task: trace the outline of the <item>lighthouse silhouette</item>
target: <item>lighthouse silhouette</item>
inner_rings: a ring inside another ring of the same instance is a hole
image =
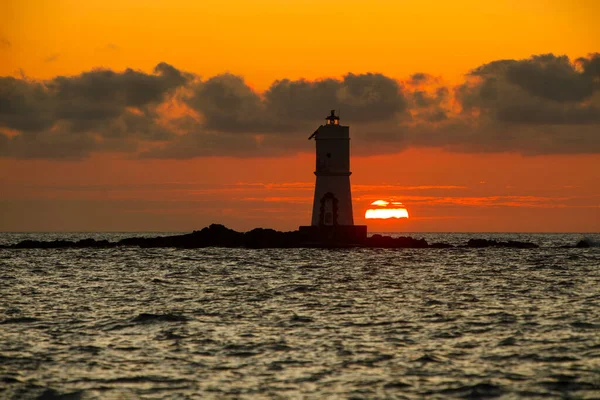
[[[349,127],[340,125],[340,117],[335,115],[335,110],[331,110],[331,114],[327,116],[325,125],[321,125],[308,139],[315,139],[316,145],[316,167],[314,173],[316,177],[313,205],[311,226],[300,227],[301,231],[312,240],[318,241],[333,242],[337,244],[347,244],[358,243],[366,238],[367,227],[362,225],[354,225],[350,180],[350,144]]]

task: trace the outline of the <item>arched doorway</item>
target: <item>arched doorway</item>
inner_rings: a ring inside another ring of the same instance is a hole
[[[320,199],[320,204],[319,225],[332,226],[338,225],[338,200],[332,192],[328,192]]]

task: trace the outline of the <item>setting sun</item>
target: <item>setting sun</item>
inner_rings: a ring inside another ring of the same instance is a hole
[[[372,219],[409,218],[408,212],[404,205],[400,202],[396,202],[394,201],[390,202],[382,200],[377,200],[371,203],[371,207],[366,211],[365,216],[366,219]]]

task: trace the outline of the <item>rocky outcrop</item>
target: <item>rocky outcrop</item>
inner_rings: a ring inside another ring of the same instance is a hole
[[[282,232],[269,229],[257,228],[244,233],[235,231],[219,224],[213,224],[198,231],[187,234],[157,237],[136,237],[126,238],[116,242],[111,242],[104,240],[87,239],[76,241],[57,240],[44,242],[45,241],[26,240],[14,245],[0,246],[0,248],[25,249],[97,248],[107,248],[127,246],[135,246],[145,248],[160,248],[164,247],[187,248],[219,247],[240,248],[297,248],[301,247],[324,248],[356,247],[371,248],[451,248],[456,246],[446,243],[438,243],[428,244],[425,239],[417,239],[410,237],[394,237],[377,234],[359,240],[355,239],[350,242],[345,241],[334,236],[330,237],[323,236],[307,237],[306,232],[296,231]],[[513,241],[501,242],[493,240],[479,239],[472,239],[463,247],[478,248],[495,247],[518,248],[526,249],[539,247],[533,243]]]
[[[579,241],[578,242],[575,246],[575,247],[580,248],[588,248],[592,247],[590,243],[587,239],[583,239]]]
[[[390,248],[425,248],[429,247],[425,239],[415,239],[411,237],[399,237],[395,238],[388,236],[383,236],[379,234],[375,234],[367,238],[365,242],[365,247]]]

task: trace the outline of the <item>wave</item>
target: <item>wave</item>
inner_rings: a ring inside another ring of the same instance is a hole
[[[0,324],[14,324],[29,323],[41,321],[39,319],[30,317],[18,317],[16,318],[10,318],[0,321]]]
[[[141,313],[136,317],[132,319],[132,322],[142,323],[163,322],[186,322],[190,319],[181,315],[173,314],[161,314]]]

